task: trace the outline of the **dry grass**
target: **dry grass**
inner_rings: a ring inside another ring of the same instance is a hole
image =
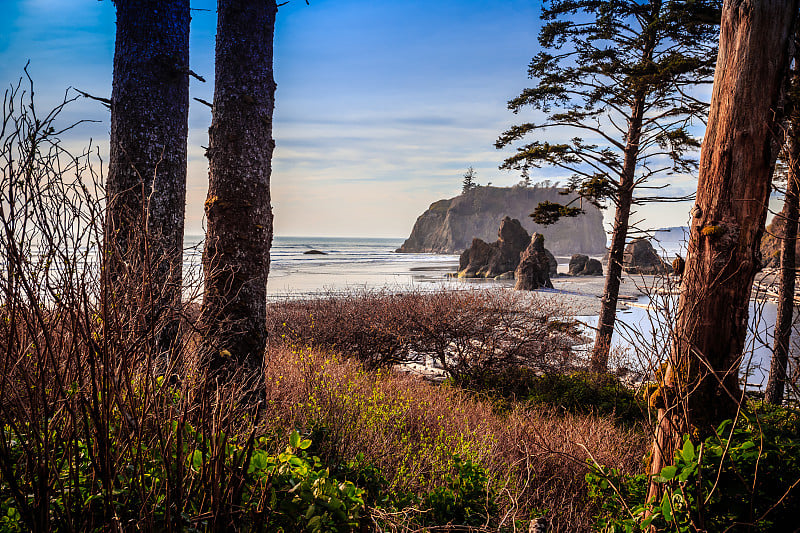
[[[303,428],[315,438],[315,451],[333,462],[350,459],[360,452],[385,474],[392,490],[422,493],[440,484],[451,468],[453,454],[476,461],[486,467],[500,491],[501,514],[506,525],[545,512],[552,521],[553,531],[583,531],[590,530],[592,509],[586,498],[585,476],[589,454],[602,464],[628,472],[638,472],[648,439],[642,432],[616,426],[611,419],[594,415],[571,414],[543,406],[519,406],[507,413],[496,413],[491,403],[477,399],[463,391],[446,385],[433,385],[407,375],[391,371],[366,371],[355,361],[317,352],[284,350],[272,353],[267,372],[268,400],[265,423],[268,428]]]

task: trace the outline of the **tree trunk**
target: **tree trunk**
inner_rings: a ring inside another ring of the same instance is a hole
[[[682,432],[690,431],[701,438],[723,420],[733,416],[741,400],[738,375],[747,330],[750,293],[755,274],[760,266],[759,245],[763,231],[770,188],[774,115],[790,56],[791,37],[798,8],[798,1],[756,0],[725,1],[722,14],[719,52],[707,129],[701,152],[697,198],[694,210],[672,349],[661,388],[651,399],[659,409],[659,420],[653,447],[651,473],[658,473],[663,466],[671,464]],[[657,496],[657,485],[651,484],[649,497]]]
[[[592,372],[603,373],[607,371],[608,362],[615,322],[622,271],[623,257],[628,230],[629,220],[632,203],[636,165],[638,158],[645,101],[645,91],[641,91],[635,95],[630,118],[622,173],[617,194],[615,217],[602,302],[596,338],[592,354],[590,367]]]
[[[797,137],[800,132],[800,112],[797,108],[797,103],[793,101],[787,138],[786,157],[788,169],[786,196],[782,216],[785,220],[781,246],[779,298],[772,357],[769,376],[765,392],[765,402],[779,406],[783,400],[793,319],[796,272],[796,242],[798,231],[798,221],[800,202],[798,197],[799,189],[798,184],[800,165],[800,142]],[[800,87],[800,69],[796,58],[792,79],[792,87]]]
[[[175,314],[181,299],[182,263],[185,197],[189,90],[189,0],[162,1],[154,0],[116,0],[117,26],[113,73],[109,173],[106,181],[107,207],[105,234],[107,293],[113,296],[113,309],[124,334],[143,333],[156,343],[155,348],[162,353],[170,348],[177,330]]]
[[[204,289],[201,324],[205,334],[204,356],[212,372],[243,364],[254,370],[262,366],[266,341],[266,288],[269,265],[269,253],[273,234],[269,184],[273,149],[272,126],[275,84],[273,78],[273,33],[277,8],[275,0],[218,0],[215,89],[208,155],[210,163],[208,196],[205,205],[207,232],[203,257]]]

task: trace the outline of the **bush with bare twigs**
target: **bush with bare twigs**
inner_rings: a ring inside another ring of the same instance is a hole
[[[563,308],[537,295],[504,290],[454,291],[394,293],[386,292],[359,292],[344,297],[332,296],[311,300],[280,302],[271,306],[267,326],[272,345],[305,346],[329,350],[355,357],[369,368],[379,368],[398,363],[429,357],[455,379],[468,379],[510,368],[525,367],[539,371],[565,371],[577,365],[571,347],[578,342],[579,334]]]

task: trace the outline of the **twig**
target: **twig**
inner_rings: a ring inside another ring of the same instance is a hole
[[[105,105],[109,110],[111,107],[111,100],[107,98],[99,97],[94,96],[79,89],[75,88],[75,91],[79,93],[83,97],[98,101]]]
[[[207,101],[200,98],[194,97],[193,99],[196,101],[205,105],[212,109],[213,109],[213,105]]]

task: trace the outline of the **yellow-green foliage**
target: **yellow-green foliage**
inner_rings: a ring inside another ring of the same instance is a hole
[[[386,473],[393,490],[425,490],[439,485],[452,470],[454,456],[475,461],[479,461],[489,455],[493,438],[490,431],[479,423],[454,431],[453,421],[467,419],[463,404],[456,404],[447,415],[432,406],[430,400],[413,396],[411,390],[395,388],[387,372],[367,372],[355,364],[350,364],[333,355],[314,354],[307,350],[296,350],[290,353],[295,366],[301,370],[298,384],[304,393],[294,412],[298,422],[310,428],[318,427],[328,440],[320,445],[331,448],[324,451],[344,458],[353,456],[366,447],[372,449],[376,461]],[[277,386],[286,378],[281,374],[268,377],[268,382]]]
[[[538,509],[549,508],[553,524],[571,530],[588,528],[584,476],[587,468],[579,461],[564,461],[564,456],[584,458],[587,450],[600,461],[631,473],[638,468],[649,437],[633,428],[617,426],[612,418],[592,413],[572,413],[551,405],[517,404],[499,413],[491,401],[483,401],[457,387],[444,384],[437,385],[392,370],[366,371],[355,360],[305,349],[273,350],[266,370],[267,402],[263,424],[273,432],[276,450],[293,428],[298,428],[314,442],[312,452],[328,464],[343,463],[363,453],[363,464],[373,465],[384,475],[389,492],[423,495],[444,486],[458,468],[455,457],[482,465],[492,486],[500,487],[500,515],[509,512],[519,517]]]

